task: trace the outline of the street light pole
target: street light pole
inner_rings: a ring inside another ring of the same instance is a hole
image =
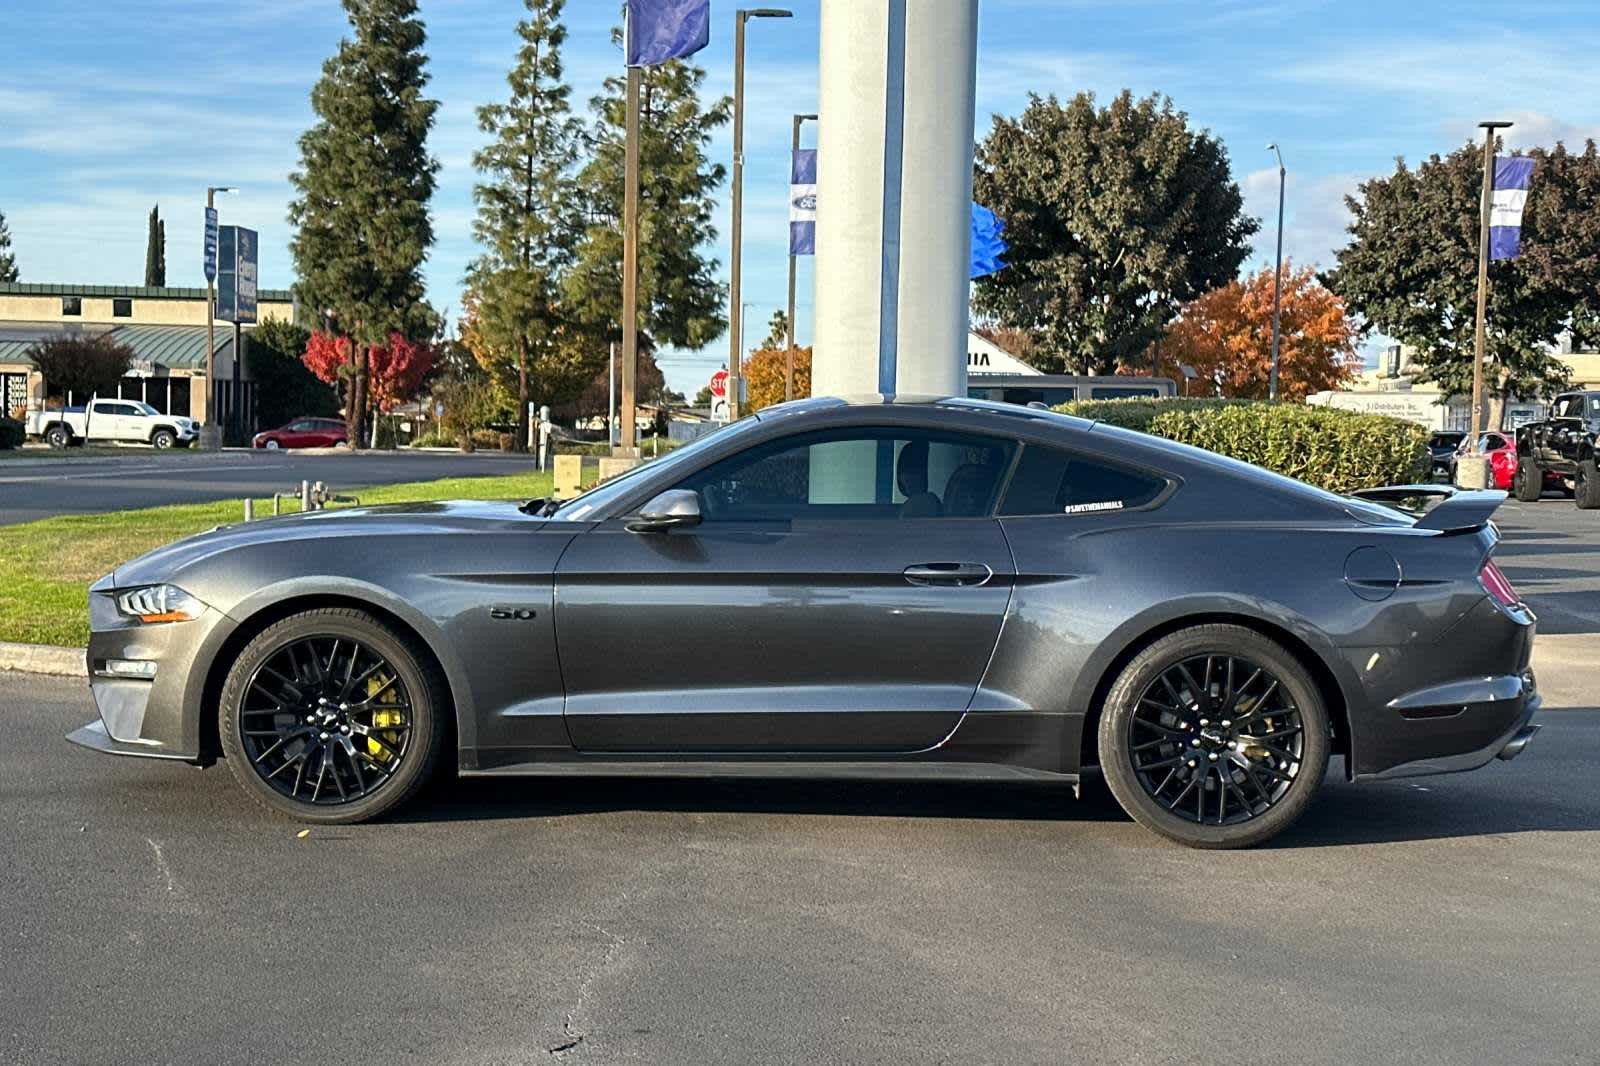
[[[729,420],[736,420],[739,416],[740,382],[743,355],[741,341],[742,234],[744,95],[746,22],[753,18],[791,18],[792,11],[772,8],[737,9],[735,26],[733,165],[731,184],[732,217],[731,236],[730,320],[729,327],[731,352],[728,384]]]
[[[1469,455],[1481,456],[1481,435],[1484,418],[1484,368],[1486,341],[1486,315],[1491,217],[1494,183],[1494,154],[1497,129],[1511,127],[1510,121],[1485,121],[1478,124],[1485,132],[1485,138],[1480,215],[1480,239],[1476,303],[1476,318]]]
[[[1279,146],[1275,142],[1267,146],[1277,157],[1280,180],[1273,316],[1269,386],[1269,399],[1275,401],[1279,394],[1281,315],[1281,294],[1283,247],[1283,228],[1286,180],[1286,171]]]
[[[785,402],[793,400],[796,299],[797,257],[793,252],[792,245],[788,265],[788,285],[786,343]],[[800,148],[802,123],[818,119],[817,114],[795,114],[793,118],[791,165]]]
[[[214,450],[222,447],[221,426],[217,419],[218,395],[215,368],[214,322],[215,318],[215,276],[207,278],[207,348],[205,356],[206,384],[206,409],[202,432],[204,436],[203,448]],[[237,191],[234,187],[208,187],[206,193],[206,216],[209,220],[215,208],[215,197],[217,193],[231,193]],[[236,350],[235,359],[239,358]]]

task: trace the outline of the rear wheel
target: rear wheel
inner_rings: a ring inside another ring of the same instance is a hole
[[[1543,487],[1543,473],[1531,458],[1519,459],[1518,467],[1513,482],[1513,491],[1518,500],[1524,502],[1535,502],[1540,499]]]
[[[1280,645],[1252,630],[1232,625],[1202,625],[1162,637],[1134,657],[1113,685],[1099,726],[1099,758],[1108,784],[1124,810],[1146,827],[1187,846],[1212,849],[1247,847],[1268,840],[1292,824],[1311,802],[1324,777],[1330,748],[1328,715],[1317,686],[1298,659]]]
[[[1575,489],[1574,496],[1578,509],[1600,509],[1600,473],[1595,460],[1591,458],[1577,464],[1575,478]]]
[[[428,780],[438,763],[449,705],[445,680],[423,650],[366,613],[350,609],[320,609],[297,614],[266,629],[246,645],[229,672],[222,695],[219,729],[223,750],[234,776],[252,797],[269,808],[309,823],[341,824],[370,820],[412,797]]]
[[[72,443],[73,435],[65,425],[57,424],[48,428],[44,436],[47,443],[51,448],[62,449],[67,447]]]

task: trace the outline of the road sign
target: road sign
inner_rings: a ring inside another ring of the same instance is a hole
[[[713,422],[720,423],[727,423],[730,419],[730,407],[728,399],[724,396],[713,397],[711,408],[711,417]]]
[[[218,257],[218,215],[215,208],[207,207],[205,211],[204,242],[204,275],[209,285],[217,278]]]
[[[240,324],[254,324],[257,320],[258,241],[257,232],[243,227],[230,226],[219,228],[219,268],[217,274],[217,319]]]
[[[712,396],[721,398],[726,396],[729,373],[725,368],[714,373],[710,381],[709,386]]]

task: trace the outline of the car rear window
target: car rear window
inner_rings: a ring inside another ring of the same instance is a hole
[[[1002,516],[1041,515],[1115,510],[1142,506],[1155,500],[1166,489],[1167,481],[1154,475],[1087,458],[1059,449],[1029,444],[1024,449],[999,511]]]

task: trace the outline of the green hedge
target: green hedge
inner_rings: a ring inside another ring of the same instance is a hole
[[[23,423],[5,416],[0,416],[0,450],[14,449],[21,446],[25,439],[25,427]]]
[[[1146,399],[1127,399],[1073,401],[1055,408],[1059,412],[1143,432],[1151,432],[1151,423],[1158,415],[1177,410],[1193,411],[1214,410],[1223,407],[1247,404],[1252,401],[1190,398]]]
[[[1429,470],[1428,431],[1420,425],[1384,416],[1296,404],[1207,400],[1170,400],[1166,401],[1108,401],[1095,404],[1066,405],[1058,410],[1150,433],[1242,460],[1335,492],[1346,493],[1365,488],[1426,480]]]

